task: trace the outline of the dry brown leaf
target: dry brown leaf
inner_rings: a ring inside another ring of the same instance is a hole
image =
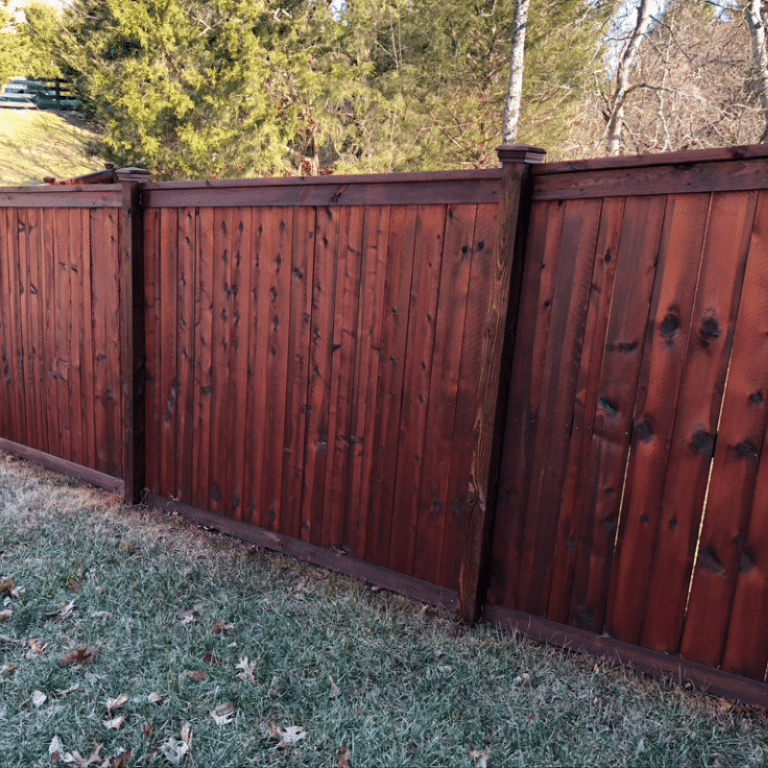
[[[68,584],[68,588],[71,592],[76,593],[81,592],[83,585],[81,581],[79,581],[73,577],[69,580]]]
[[[184,676],[191,680],[198,682],[203,682],[207,681],[209,676],[205,671],[200,670],[198,671],[188,671],[184,673],[183,672]]]
[[[0,578],[0,595],[4,595],[10,593],[14,589],[15,583],[13,578],[9,577],[10,578]]]
[[[214,625],[213,630],[214,634],[226,634],[234,628],[232,624],[228,624],[221,620],[217,620]]]
[[[124,715],[118,715],[117,717],[103,721],[103,726],[108,729],[117,730],[121,728],[124,723],[126,719]]]
[[[71,754],[77,763],[78,768],[88,768],[95,765],[100,765],[103,763],[103,759],[99,755],[99,753],[103,747],[103,744],[98,744],[88,758],[83,758],[78,751],[73,751]]]
[[[42,655],[45,651],[47,647],[47,644],[34,639],[30,639],[28,644],[29,646],[29,654],[36,655]]]
[[[24,596],[26,592],[25,588],[16,587],[10,590],[10,594],[13,599],[19,600]]]
[[[337,760],[337,768],[351,768],[352,753],[350,749],[346,746],[342,746],[340,750],[336,756]]]
[[[180,741],[173,738],[167,739],[160,748],[166,758],[174,762],[178,762],[190,751],[192,734],[191,726],[187,723],[182,728]]]
[[[66,601],[62,601],[62,605],[58,613],[58,618],[63,621],[71,617],[75,609],[75,601],[71,601],[67,604]]]
[[[54,694],[58,697],[64,697],[69,695],[75,692],[80,688],[79,684],[74,684],[67,689],[60,691],[58,691]]]
[[[490,753],[484,751],[478,750],[472,750],[468,752],[469,757],[475,760],[476,762],[475,768],[488,768],[490,759]]]
[[[151,692],[147,697],[148,702],[159,705],[163,703],[163,699],[162,695],[156,692]]]
[[[132,749],[129,749],[121,755],[117,757],[111,759],[109,763],[109,768],[128,768],[129,763],[132,757]]]
[[[240,681],[255,684],[256,680],[254,675],[255,669],[255,662],[249,662],[248,657],[242,657],[236,667],[234,668],[242,670],[237,676]]]
[[[517,687],[528,687],[532,685],[532,679],[530,673],[524,673],[521,675],[514,678],[513,684]]]
[[[202,658],[203,662],[213,666],[221,666],[222,662],[221,658],[210,652],[205,654]]]
[[[123,707],[129,701],[129,697],[125,694],[120,694],[119,696],[113,699],[109,697],[106,702],[106,708],[110,713],[114,711]]]
[[[335,682],[331,675],[328,675],[328,679],[330,683],[331,687],[330,694],[330,698],[335,698],[339,696],[341,692],[340,689]]]
[[[210,711],[209,714],[217,725],[222,725],[231,723],[236,709],[235,703],[229,702],[221,705]]]
[[[91,647],[87,647],[83,648],[78,648],[65,655],[61,662],[62,666],[89,664],[94,662],[98,656],[98,649]]]
[[[271,737],[278,740],[277,749],[282,749],[289,748],[307,737],[307,732],[302,726],[290,726],[284,729],[279,728],[276,724],[274,720],[270,720],[268,724],[268,730]]]
[[[195,623],[199,614],[196,608],[192,608],[182,614],[178,617],[181,623],[185,625]]]
[[[4,622],[8,621],[12,618],[13,612],[9,608],[4,610],[0,611],[0,621]]]
[[[5,662],[0,669],[0,676],[8,675],[12,674],[18,670],[18,665],[11,663]]]

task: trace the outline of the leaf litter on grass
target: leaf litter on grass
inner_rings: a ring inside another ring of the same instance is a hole
[[[0,573],[26,589],[12,604],[12,615],[2,624],[0,682],[3,711],[0,750],[4,763],[15,766],[54,765],[47,745],[56,746],[59,764],[158,768],[174,765],[233,767],[287,765],[336,768],[441,767],[596,765],[618,766],[763,766],[768,764],[768,723],[760,712],[723,707],[715,699],[502,633],[491,626],[463,627],[444,613],[198,529],[178,519],[140,509],[124,509],[116,498],[0,455]],[[179,619],[193,609],[198,613],[188,624]],[[79,582],[76,601],[70,588],[73,577]]]

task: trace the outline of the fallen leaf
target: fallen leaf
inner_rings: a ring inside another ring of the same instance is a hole
[[[89,768],[89,766],[100,765],[103,763],[103,759],[98,755],[104,744],[98,744],[88,758],[83,758],[78,751],[74,751],[71,753],[78,765],[78,768]]]
[[[13,673],[18,670],[18,665],[11,663],[5,662],[0,669],[0,676],[9,675]]]
[[[232,624],[228,624],[221,620],[217,620],[214,625],[213,630],[214,634],[226,634],[234,628]]]
[[[156,692],[151,692],[147,697],[148,702],[159,705],[163,703],[163,699],[162,695]]]
[[[56,692],[55,695],[58,697],[64,697],[69,695],[73,693],[79,689],[79,684],[75,684],[65,690]]]
[[[478,750],[473,750],[468,753],[469,757],[475,760],[476,764],[475,768],[488,768],[489,763],[490,759],[490,753]]]
[[[279,749],[289,748],[307,737],[307,732],[302,726],[290,726],[285,729],[280,729],[272,719],[268,725],[269,734],[273,738],[279,741],[276,748]]]
[[[351,768],[351,764],[352,754],[351,750],[347,746],[342,746],[342,747],[337,755],[337,768]]]
[[[203,682],[207,681],[209,676],[205,671],[200,670],[198,671],[188,671],[182,674],[183,676],[191,680],[198,682]]]
[[[83,584],[79,581],[73,577],[69,580],[68,585],[68,589],[72,592],[77,593],[81,591]]]
[[[48,645],[32,638],[28,643],[29,647],[28,658],[29,654],[36,655],[42,655],[45,651]]]
[[[328,675],[328,679],[330,683],[331,687],[330,694],[330,698],[335,698],[339,696],[341,692],[340,689],[335,682],[331,675]]]
[[[248,657],[242,657],[236,667],[236,669],[243,670],[236,676],[240,681],[255,684],[256,680],[254,675],[255,669],[255,662],[249,662]]]
[[[178,617],[182,624],[186,625],[191,624],[196,622],[198,617],[199,613],[195,608],[189,610],[182,614]]]
[[[202,657],[202,661],[207,664],[215,666],[219,666],[222,664],[222,660],[214,654],[209,652]]]
[[[108,720],[102,721],[105,728],[115,730],[119,730],[122,726],[126,719],[124,715],[118,715],[117,717]]]
[[[54,736],[50,744],[48,749],[49,755],[56,753],[61,753],[63,750],[63,746],[59,737],[58,736]]]
[[[190,751],[192,734],[191,727],[188,723],[182,727],[181,734],[181,740],[170,738],[159,747],[167,759],[177,763]]]
[[[26,589],[17,587],[10,590],[10,594],[12,598],[18,600],[22,598],[26,594]]]
[[[98,649],[91,647],[86,647],[84,648],[78,648],[65,655],[61,662],[61,666],[78,665],[92,663],[95,661],[98,655]]]
[[[125,694],[120,694],[116,699],[108,698],[106,702],[106,708],[110,713],[115,710],[119,709],[125,705],[129,701],[129,697]]]
[[[48,698],[46,694],[38,690],[34,690],[32,694],[32,702],[35,707],[38,708],[42,706]]]
[[[532,685],[532,679],[530,673],[523,673],[522,675],[518,676],[513,680],[513,684],[517,687],[527,687]]]
[[[61,620],[65,620],[71,617],[75,609],[75,601],[71,601],[67,604],[66,601],[62,601],[62,606],[58,614],[58,618]]]
[[[8,621],[12,618],[13,612],[9,608],[4,610],[0,611],[0,621],[4,622]]]
[[[111,759],[109,763],[109,768],[127,768],[132,757],[132,749],[129,749],[121,755],[117,757]]]
[[[14,579],[9,577],[10,578],[0,578],[0,595],[4,595],[10,593],[13,589],[15,585]]]
[[[236,709],[235,704],[231,702],[228,702],[217,707],[209,712],[210,715],[217,725],[222,725],[231,723]]]

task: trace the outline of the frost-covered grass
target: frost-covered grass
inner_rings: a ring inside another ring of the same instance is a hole
[[[0,455],[0,609],[6,619],[0,626],[0,765],[15,768],[69,764],[113,767],[177,765],[224,768],[277,765],[340,768],[491,766],[671,766],[767,766],[768,726],[762,714],[733,709],[716,700],[504,634],[489,625],[468,629],[437,611],[147,511],[125,509],[112,497]]]

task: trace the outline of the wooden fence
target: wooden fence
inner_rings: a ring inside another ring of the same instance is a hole
[[[768,458],[763,459],[768,364],[768,149],[754,148],[536,166],[543,154],[529,148],[505,148],[502,171],[399,176],[153,184],[127,173],[111,184],[0,191],[0,345],[0,445],[75,471],[75,464],[121,480],[131,501],[146,491],[150,502],[252,540],[454,609],[471,621],[479,614],[547,640],[618,657],[660,674],[677,674],[748,703],[768,703]]]

